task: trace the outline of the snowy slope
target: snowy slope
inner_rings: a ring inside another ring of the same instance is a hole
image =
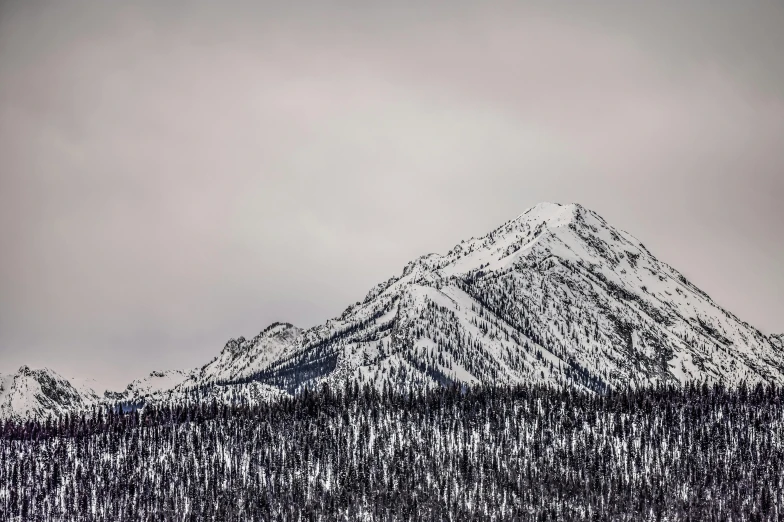
[[[0,375],[0,418],[25,418],[36,417],[43,418],[50,414],[57,415],[67,411],[76,411],[87,408],[98,402],[100,398],[88,384],[74,379],[66,379],[50,369],[33,370],[26,366],[22,366],[16,374]]]

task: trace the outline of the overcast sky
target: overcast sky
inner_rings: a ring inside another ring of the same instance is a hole
[[[641,239],[657,257],[673,265],[725,307],[767,333],[784,331],[784,12],[782,2],[576,2],[568,3],[352,2],[252,2],[0,2],[0,372],[14,372],[23,364],[50,367],[67,376],[91,377],[114,389],[155,369],[195,367],[214,357],[230,337],[253,336],[275,319],[310,327],[335,315],[420,254],[446,251],[462,239],[481,235],[540,201],[579,202]]]

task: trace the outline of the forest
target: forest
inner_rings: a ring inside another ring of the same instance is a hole
[[[431,520],[438,521],[474,520],[755,521],[784,519],[783,388],[772,386],[726,388],[701,384],[593,392],[539,385],[504,387],[448,386],[410,392],[348,383],[304,390],[293,396],[258,404],[194,401],[174,406],[150,405],[140,409],[97,408],[88,413],[33,421],[0,421],[0,520],[113,521]]]

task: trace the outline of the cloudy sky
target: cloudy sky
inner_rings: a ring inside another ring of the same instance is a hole
[[[13,372],[22,364],[52,367],[64,375],[96,378],[101,386],[117,388],[154,369],[195,367],[214,357],[229,337],[253,336],[275,319],[309,327],[337,314],[376,283],[400,272],[407,261],[427,252],[444,252],[462,239],[481,235],[540,201],[580,202],[641,239],[656,256],[676,267],[721,304],[765,332],[784,331],[784,21],[782,2],[665,2],[477,3],[410,1],[206,2],[33,2],[0,0],[0,372]]]

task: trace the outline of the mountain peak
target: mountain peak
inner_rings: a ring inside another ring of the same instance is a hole
[[[293,324],[286,322],[276,322],[278,321],[272,323],[261,332],[261,335],[270,336],[276,335],[296,328]]]
[[[529,208],[519,215],[515,220],[526,219],[534,219],[547,221],[555,219],[561,219],[566,216],[572,215],[577,211],[584,208],[581,204],[575,203],[564,204],[552,202],[541,202]]]
[[[48,378],[53,379],[60,379],[65,380],[63,377],[53,370],[46,368],[31,368],[26,364],[21,366],[17,372],[18,376],[30,377],[38,379],[44,379]]]
[[[22,365],[16,374],[6,375],[0,375],[0,417],[22,418],[58,414],[67,411],[82,409],[96,402],[98,397],[94,390],[84,383],[68,380],[48,368],[38,369],[32,369],[27,365]]]
[[[525,211],[524,214],[534,212],[549,211],[556,210],[564,206],[560,203],[554,202],[549,202],[545,201],[536,204]]]

